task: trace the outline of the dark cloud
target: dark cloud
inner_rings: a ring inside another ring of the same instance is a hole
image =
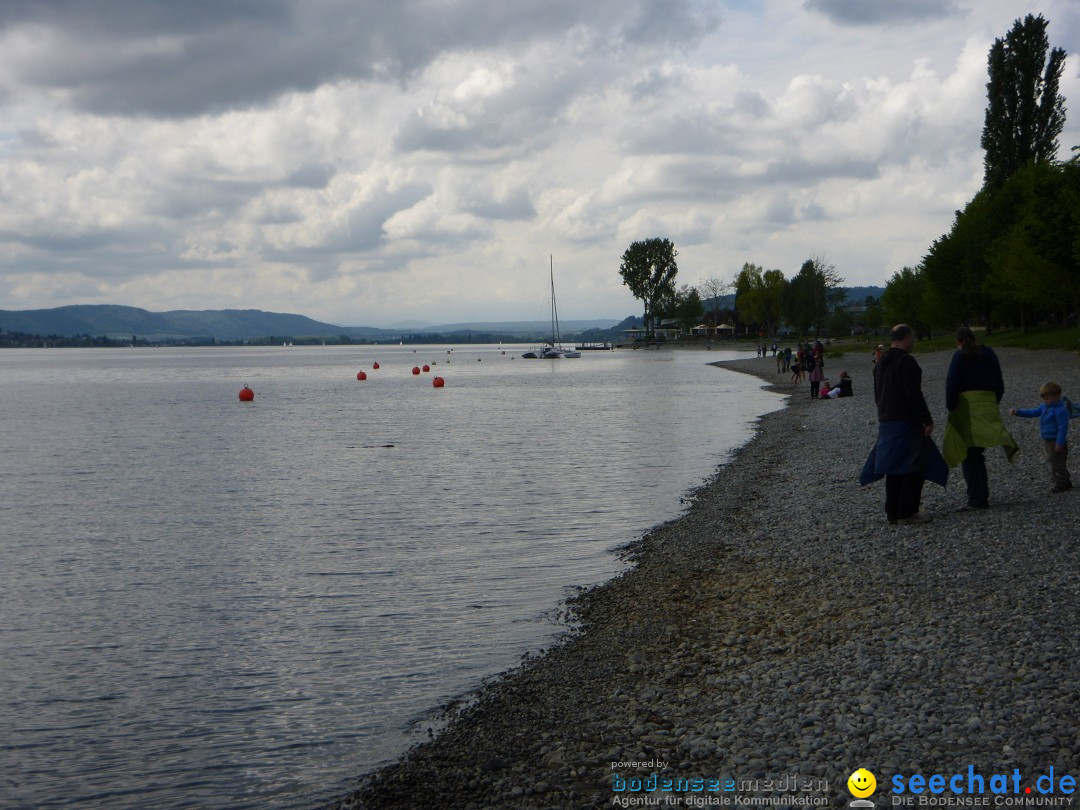
[[[211,180],[195,176],[173,176],[163,179],[152,188],[146,204],[146,211],[155,216],[178,221],[188,221],[200,217],[227,217],[235,215],[253,198],[262,192],[264,185],[256,181],[222,180]]]
[[[643,78],[633,83],[629,90],[631,98],[637,101],[660,99],[675,91],[684,89],[686,81],[684,76],[669,74],[658,68],[654,68],[649,70]]]
[[[621,33],[628,43],[673,46],[695,42],[702,36],[715,30],[719,23],[719,17],[715,3],[706,3],[702,8],[696,8],[686,0],[643,0],[636,10],[629,6],[629,21],[622,26]]]
[[[14,243],[47,251],[61,253],[79,253],[96,250],[123,243],[129,234],[113,230],[104,230],[84,233],[61,233],[57,232],[39,233],[28,233],[8,231],[0,231],[0,241]]]
[[[916,22],[955,16],[961,12],[954,0],[804,0],[804,8],[822,14],[833,22],[841,25],[858,26],[871,26],[899,22]]]
[[[327,0],[317,3],[294,0],[245,0],[223,3],[212,0],[101,0],[73,3],[68,0],[6,0],[0,6],[0,36],[21,46],[7,49],[3,61],[8,78],[0,83],[0,93],[29,89],[65,91],[76,108],[97,113],[162,117],[185,117],[264,104],[286,92],[310,90],[338,79],[405,81],[444,52],[518,48],[534,39],[561,35],[578,26],[594,31],[600,42],[664,46],[695,39],[715,25],[714,14],[696,12],[690,1],[632,0],[555,0],[526,4],[479,0],[432,4],[421,0]]]
[[[158,273],[163,270],[197,266],[192,261],[178,257],[184,247],[173,232],[152,224],[134,224],[124,228],[68,229],[58,225],[35,231],[0,231],[0,243],[25,247],[31,251],[16,255],[10,253],[0,260],[0,269],[16,273],[80,273],[89,278],[117,281]],[[155,245],[158,249],[146,249],[146,245]]]
[[[682,158],[670,161],[661,172],[656,183],[647,193],[650,198],[730,201],[746,195],[754,195],[788,187],[799,188],[812,188],[826,181],[837,180],[869,181],[880,177],[881,170],[876,162],[858,158],[833,158],[814,160],[791,157],[772,161],[757,171],[750,172],[742,170],[737,162],[711,162],[700,159]]]
[[[291,172],[285,181],[284,185],[296,188],[323,189],[330,183],[336,172],[334,167],[324,164],[310,164],[301,167]]]

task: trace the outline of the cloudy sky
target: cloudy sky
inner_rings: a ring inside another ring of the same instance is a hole
[[[732,278],[747,260],[792,276],[806,257],[824,256],[850,284],[881,284],[905,265],[915,265],[981,184],[987,50],[1020,16],[1040,12],[1048,19],[1051,44],[1070,53],[1061,86],[1069,116],[1060,157],[1080,142],[1080,5],[1073,0],[479,0],[4,0],[0,5],[0,310],[119,302],[154,310],[240,307],[292,312],[343,325],[538,319],[546,316],[548,256],[553,254],[560,313],[564,318],[621,317],[641,311],[617,275],[621,254],[633,240],[667,236],[679,249],[679,283]]]

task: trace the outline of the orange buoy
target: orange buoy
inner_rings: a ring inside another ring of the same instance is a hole
[[[425,364],[422,368],[423,373],[424,372],[430,372],[430,370],[431,370],[429,365]]]
[[[239,393],[239,400],[245,402],[254,401],[254,392],[246,383]]]
[[[378,362],[374,362],[372,368],[377,370],[378,369],[380,368],[380,364]]]
[[[357,380],[358,380],[362,381],[367,379],[367,374],[363,371],[359,371],[356,376]]]
[[[443,388],[445,384],[445,380],[440,376],[435,376],[432,381],[433,387],[438,388]]]
[[[421,371],[419,367],[414,366],[412,369],[412,374],[414,375],[418,375],[422,372]]]

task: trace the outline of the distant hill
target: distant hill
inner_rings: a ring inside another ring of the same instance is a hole
[[[141,339],[160,340],[202,338],[238,340],[276,335],[288,336],[331,337],[346,335],[352,338],[391,338],[400,334],[400,330],[387,330],[365,327],[343,327],[319,322],[301,315],[265,312],[258,310],[218,310],[196,311],[181,310],[156,313],[133,307],[110,305],[77,305],[50,309],[15,311],[0,310],[0,330],[33,334],[68,336],[84,335],[129,338],[134,334]]]
[[[319,322],[302,315],[251,310],[223,310],[151,312],[140,308],[115,305],[76,305],[49,309],[27,310],[0,310],[0,331],[46,336],[88,336],[130,339],[133,335],[142,340],[168,340],[213,339],[230,341],[266,338],[272,336],[303,338],[337,338],[341,336],[364,340],[389,340],[417,335],[489,335],[528,338],[543,336],[551,330],[549,322],[494,322],[460,323],[389,329],[341,326]],[[619,322],[609,318],[589,321],[570,321],[560,324],[561,333],[568,336],[587,329],[609,328]]]
[[[868,295],[876,299],[880,299],[885,290],[885,287],[875,286],[862,286],[860,287],[851,287],[841,288],[846,291],[848,304],[863,304]]]

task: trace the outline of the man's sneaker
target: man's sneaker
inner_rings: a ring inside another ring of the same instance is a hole
[[[898,519],[897,524],[901,526],[919,525],[932,522],[931,518],[920,513],[917,513],[907,518]]]

